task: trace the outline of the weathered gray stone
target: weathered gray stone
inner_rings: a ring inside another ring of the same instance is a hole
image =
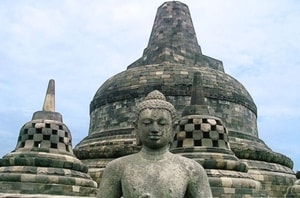
[[[214,197],[300,197],[299,188],[299,175],[296,182],[295,174],[292,170],[293,164],[292,160],[281,154],[274,152],[258,137],[257,122],[257,111],[256,106],[251,96],[242,84],[225,72],[221,61],[207,56],[203,54],[197,40],[188,7],[184,4],[177,1],[163,3],[159,8],[148,44],[141,57],[133,63],[124,71],[108,79],[97,91],[90,105],[90,114],[91,118],[88,136],[83,139],[74,149],[76,156],[82,160],[84,164],[73,156],[70,131],[62,122],[62,115],[54,111],[55,104],[54,95],[54,81],[49,81],[50,88],[46,95],[43,110],[34,113],[31,121],[25,124],[21,129],[15,151],[0,159],[0,197],[28,197],[24,193],[44,193],[31,195],[29,197],[54,197],[62,193],[72,196],[95,196],[95,184],[90,177],[100,184],[104,168],[113,159],[139,152],[141,148],[136,140],[133,123],[135,118],[136,105],[142,101],[147,93],[157,89],[161,91],[176,108],[176,115],[182,115],[179,122],[179,129],[174,138],[172,150],[196,161],[203,166],[208,174],[210,184]],[[193,75],[199,71],[201,75],[201,82],[193,79]],[[194,98],[190,96],[201,90],[202,97]],[[194,89],[191,82],[196,82],[201,89]]]
[[[205,145],[222,150],[230,149],[242,163],[234,165],[215,159],[205,164],[215,165],[219,168],[224,167],[235,167],[234,170],[243,170],[248,165],[250,175],[255,178],[263,174],[263,178],[258,180],[270,196],[282,197],[289,186],[293,185],[296,179],[292,169],[293,163],[288,157],[274,152],[258,137],[257,122],[257,111],[256,106],[251,96],[242,84],[232,77],[224,72],[223,65],[221,61],[203,55],[197,40],[188,8],[185,4],[174,1],[162,4],[158,9],[149,42],[141,58],[128,66],[126,70],[108,79],[97,91],[90,105],[90,114],[91,118],[88,136],[81,141],[74,149],[77,156],[88,163],[90,167],[96,167],[93,172],[93,178],[97,181],[101,180],[100,176],[106,163],[112,159],[137,152],[141,149],[134,143],[135,136],[132,123],[135,119],[129,112],[134,112],[136,104],[143,100],[145,95],[155,89],[160,90],[177,109],[177,115],[184,115],[193,111],[198,115],[203,115],[198,112],[209,112],[204,114],[217,118],[216,123],[209,123],[215,119],[199,123],[195,123],[195,131],[201,125],[199,130],[206,128],[202,133],[201,139],[190,132],[191,125],[186,126],[188,130],[180,129],[178,139],[173,141],[178,145],[184,145],[183,150],[189,151],[191,159],[201,151],[192,147]],[[191,98],[193,77],[196,72],[201,73],[204,100],[207,106],[199,106],[191,108],[185,107],[190,104]],[[210,136],[209,131],[218,131],[219,139],[214,136]],[[182,119],[180,124],[185,127],[186,123],[192,124],[188,119]],[[275,168],[268,170],[267,164],[276,164]],[[127,143],[125,147],[121,142]],[[98,168],[99,161],[102,166]],[[226,194],[225,190],[220,190]],[[217,122],[221,119],[222,123]]]
[[[159,91],[154,91],[149,93],[145,100],[138,105],[138,119],[136,124],[137,142],[142,143],[142,148],[140,152],[114,160],[107,165],[104,171],[99,190],[98,197],[102,198],[126,197],[174,197],[178,198],[191,197],[204,197],[208,198],[212,196],[205,170],[196,161],[173,154],[169,152],[169,147],[174,135],[173,131],[174,127],[175,109],[170,103],[166,102],[164,97]]]
[[[0,193],[5,193],[3,197],[12,197],[11,193],[18,193],[17,197],[26,197],[26,193],[33,196],[42,194],[46,197],[52,195],[77,196],[96,196],[97,183],[87,174],[87,166],[75,157],[72,150],[70,130],[62,123],[62,116],[54,110],[54,95],[53,88],[55,82],[51,79],[47,92],[44,105],[48,111],[39,111],[34,113],[32,120],[21,128],[16,149],[2,158],[0,162]],[[51,104],[47,105],[49,99]],[[51,95],[48,93],[50,88]]]

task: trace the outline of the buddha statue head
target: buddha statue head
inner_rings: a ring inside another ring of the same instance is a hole
[[[159,91],[156,90],[149,93],[142,102],[137,105],[137,120],[134,125],[135,125],[136,136],[137,140],[137,144],[153,149],[163,148],[161,147],[169,146],[172,142],[174,134],[176,114],[175,107],[171,103],[167,102],[165,96]]]

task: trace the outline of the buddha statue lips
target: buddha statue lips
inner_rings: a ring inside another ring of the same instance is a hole
[[[155,140],[160,140],[162,136],[162,135],[155,133],[150,133],[148,137],[150,138],[148,139]]]

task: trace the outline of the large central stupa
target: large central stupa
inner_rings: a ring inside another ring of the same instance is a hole
[[[293,163],[288,157],[272,151],[258,136],[257,123],[257,108],[251,96],[242,84],[231,76],[225,73],[222,62],[203,54],[198,43],[188,7],[183,3],[176,1],[163,3],[158,9],[148,44],[140,58],[128,66],[126,70],[108,79],[97,91],[90,105],[90,125],[88,134],[74,149],[75,155],[89,167],[89,173],[98,183],[101,179],[101,174],[107,163],[113,159],[136,152],[140,149],[136,144],[132,123],[135,119],[134,112],[137,104],[152,90],[160,90],[177,109],[179,119],[184,108],[190,104],[194,72],[201,73],[201,79],[204,101],[213,110],[207,112],[207,116],[213,116],[215,120],[221,119],[228,133],[228,140],[224,140],[231,146],[225,149],[234,159],[239,160],[238,164],[243,164],[243,174],[248,174],[247,178],[257,181],[261,184],[261,190],[266,192],[269,197],[281,197],[287,192],[287,188],[295,183],[296,177],[292,170]],[[229,173],[225,167],[211,166],[210,173],[213,168],[220,173],[219,178],[226,178]],[[201,149],[195,149],[206,145],[191,145],[182,150],[201,155]],[[237,170],[230,170],[230,181],[235,182],[234,178],[242,177]],[[224,182],[218,185],[225,185],[224,190],[237,190],[233,187],[227,186]],[[215,185],[210,177],[211,187]],[[215,148],[214,156],[219,151]],[[222,170],[227,173],[222,175]]]

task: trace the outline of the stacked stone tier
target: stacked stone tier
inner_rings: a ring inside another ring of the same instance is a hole
[[[256,181],[260,181],[264,190],[268,192],[268,196],[271,197],[284,197],[288,190],[294,183],[296,179],[295,175],[291,168],[288,167],[277,163],[268,162],[257,160],[245,159],[241,159],[241,161],[248,165],[248,172]]]
[[[80,196],[96,196],[97,184],[88,174],[88,167],[75,157],[73,153],[71,141],[71,134],[68,128],[61,121],[61,114],[54,112],[45,112],[41,111],[35,113],[32,121],[28,122],[21,128],[18,139],[16,149],[3,157],[0,161],[0,192],[6,193],[18,193],[21,197],[25,194],[42,194],[46,196],[51,195]],[[34,119],[36,118],[47,118],[45,119]],[[53,120],[50,118],[60,118]]]
[[[289,187],[286,195],[286,198],[296,198],[300,197],[300,172],[299,170],[296,174],[297,179],[293,186]]]
[[[263,190],[260,182],[255,180],[249,174],[242,172],[230,171],[226,170],[206,169],[207,174],[209,178],[209,180],[213,194],[213,197],[224,197],[233,198],[240,197],[238,198],[259,197],[267,197],[267,193]]]
[[[291,169],[293,168],[293,161],[288,157],[279,153],[273,151],[269,148],[266,145],[263,141],[255,137],[250,136],[246,134],[242,134],[237,132],[231,131],[229,131],[230,141],[231,143],[232,141],[231,148],[232,150],[238,158],[251,160],[268,162],[275,163],[285,166]]]
[[[92,134],[83,139],[74,149],[75,155],[80,159],[89,159],[110,158],[115,158],[119,157],[138,152],[140,149],[140,147],[136,145],[136,140],[135,135],[132,128],[126,128],[124,129],[120,129],[110,130]]]

